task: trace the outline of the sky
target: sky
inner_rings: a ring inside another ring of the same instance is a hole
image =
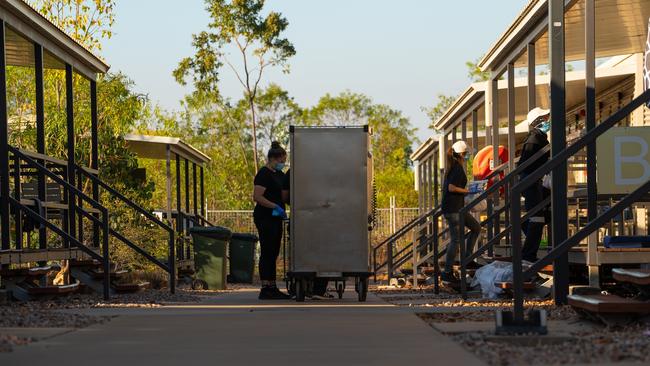
[[[368,95],[377,103],[386,104],[403,112],[418,129],[418,137],[423,140],[430,136],[429,121],[421,107],[435,105],[437,94],[457,95],[470,84],[465,61],[479,59],[505,30],[526,4],[528,0],[453,0],[267,0],[266,9],[278,11],[288,19],[289,25],[285,35],[295,46],[297,53],[290,61],[291,72],[287,75],[276,69],[267,73],[261,84],[276,83],[288,91],[302,107],[313,106],[325,93],[336,94],[348,90]],[[193,54],[191,43],[192,34],[207,29],[209,18],[202,0],[117,0],[114,36],[105,42],[101,55],[111,64],[111,70],[125,72],[136,84],[136,92],[148,94],[153,102],[170,111],[180,109],[179,101],[191,90],[176,83],[171,73],[180,60]],[[224,69],[221,88],[226,97],[239,98],[243,94],[231,71]]]

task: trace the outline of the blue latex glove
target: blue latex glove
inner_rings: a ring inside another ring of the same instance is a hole
[[[469,188],[469,193],[471,194],[475,194],[482,193],[484,190],[481,184],[471,184]]]
[[[288,218],[287,217],[286,211],[280,206],[278,205],[276,205],[272,212],[272,216],[275,217],[280,217],[284,219]]]

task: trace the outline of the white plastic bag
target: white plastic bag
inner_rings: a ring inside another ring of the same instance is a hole
[[[512,263],[499,261],[495,261],[480,268],[476,271],[471,284],[471,288],[480,285],[483,298],[496,299],[503,291],[502,289],[495,286],[495,283],[504,282],[513,282],[513,274]],[[531,263],[524,261],[522,263],[522,267],[524,271],[530,267]]]

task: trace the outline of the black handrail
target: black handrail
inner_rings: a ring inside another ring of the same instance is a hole
[[[112,228],[110,230],[110,234],[119,240],[154,264],[169,274],[169,288],[171,293],[175,293],[176,281],[176,265],[175,232],[171,227],[160,220],[155,216],[116,190],[96,176],[82,167],[74,165],[78,172],[85,176],[104,190],[143,216],[148,219],[167,232],[169,236],[168,243],[168,262],[166,265],[127,238]]]
[[[18,149],[12,146],[8,146],[8,151],[18,158],[24,161],[30,166],[53,180],[77,197],[88,202],[102,214],[103,219],[101,223],[103,231],[103,255],[101,256],[85,246],[78,240],[62,230],[34,211],[21,203],[19,200],[9,197],[10,202],[14,204],[18,211],[22,211],[26,213],[33,219],[44,225],[61,237],[67,242],[73,244],[78,248],[94,258],[102,261],[104,273],[103,293],[104,299],[108,300],[110,295],[110,269],[109,246],[109,228],[108,224],[109,218],[108,210],[98,202],[89,197],[65,180],[57,175],[35,160],[23,153]],[[95,222],[99,220],[79,207],[78,211]]]
[[[464,215],[477,205],[482,201],[497,193],[499,189],[513,182],[517,179],[522,172],[545,155],[551,150],[548,144],[538,151],[525,161],[520,163],[517,167],[476,197],[462,208],[459,212],[459,226],[464,229]],[[465,240],[465,230],[461,230],[459,237],[459,246],[461,257],[460,264],[461,279],[465,278],[468,264],[487,250],[493,247],[494,244],[500,242],[500,239],[504,237],[510,229],[511,224],[499,233],[495,233],[494,237],[489,240],[487,244],[480,247],[473,253],[469,255],[470,259],[468,257],[468,253],[465,253],[466,249],[464,244]],[[506,204],[495,212],[489,215],[487,219],[480,223],[481,227],[491,222],[495,216],[498,217],[508,208]],[[467,298],[467,285],[465,281],[461,280],[460,290],[463,298]]]
[[[570,157],[588,145],[596,142],[596,139],[624,118],[650,100],[650,90],[647,90],[620,109],[571,144],[555,155],[547,162],[520,181],[511,190],[511,218],[520,218],[521,210],[521,203],[519,198],[523,191],[534,184],[546,174],[550,172],[566,161]],[[543,258],[536,263],[548,263],[550,257],[556,258],[566,253],[581,240],[593,232],[598,227],[602,226],[602,222],[606,222],[605,218],[611,219],[647,192],[650,188],[650,181],[646,183],[624,198],[618,203],[592,221],[575,235],[561,243]],[[513,279],[514,301],[514,321],[520,323],[524,322],[523,283],[526,275],[530,277],[531,271],[523,272],[521,260],[521,220],[513,220],[511,238],[513,250]],[[538,269],[541,264],[531,267]]]

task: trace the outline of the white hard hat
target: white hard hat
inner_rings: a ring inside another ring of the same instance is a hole
[[[546,109],[543,109],[539,107],[536,107],[528,112],[526,123],[530,126],[534,124],[539,118],[547,116],[550,114],[550,110]]]
[[[461,140],[456,142],[452,145],[452,149],[455,153],[459,154],[463,153],[468,152],[469,148],[465,141]]]

